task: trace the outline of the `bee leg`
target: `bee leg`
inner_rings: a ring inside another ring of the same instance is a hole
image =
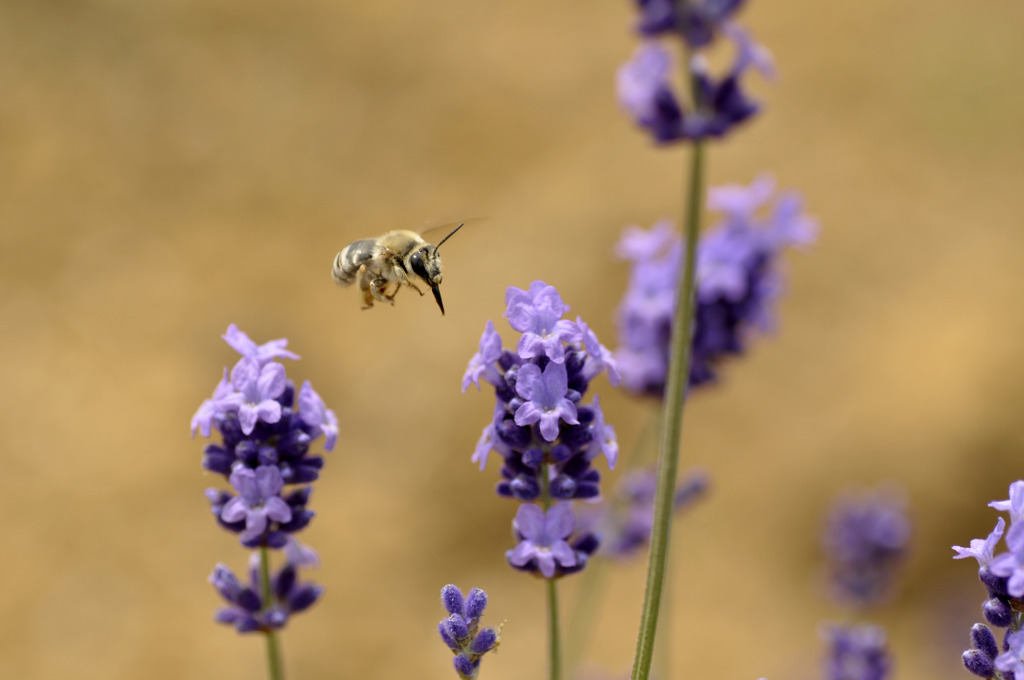
[[[388,282],[382,278],[376,277],[369,282],[370,291],[373,297],[382,302],[388,302],[394,305],[394,292],[389,297],[387,294],[387,290]]]
[[[374,297],[371,289],[372,283],[371,278],[367,273],[366,265],[364,264],[359,269],[357,273],[357,278],[358,284],[363,296],[363,305],[362,309],[369,309],[373,307],[373,303]]]

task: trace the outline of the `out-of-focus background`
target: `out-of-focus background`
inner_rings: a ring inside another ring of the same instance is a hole
[[[627,273],[611,254],[622,227],[679,215],[684,150],[656,150],[616,107],[613,74],[636,45],[629,2],[543,2],[254,0],[36,1],[0,5],[0,433],[0,554],[0,677],[31,679],[262,677],[263,642],[211,623],[219,599],[205,580],[217,561],[241,569],[246,553],[210,519],[202,489],[221,482],[199,468],[203,441],[188,438],[189,418],[236,356],[218,337],[232,321],[260,342],[285,335],[303,360],[286,364],[293,380],[310,379],[340,419],[341,435],[311,502],[318,516],[302,538],[320,551],[325,598],[282,635],[292,678],[451,678],[450,656],[436,636],[441,585],[487,588],[491,623],[508,620],[500,653],[484,662],[488,679],[543,677],[545,638],[542,586],[504,564],[514,503],[494,496],[497,468],[478,472],[468,458],[494,404],[489,393],[459,393],[462,372],[489,318],[511,339],[502,315],[504,288],[543,278],[613,347],[614,313]],[[899,677],[964,678],[958,659],[984,595],[972,562],[952,562],[950,546],[988,533],[996,517],[985,506],[1024,473],[1024,305],[1024,92],[1014,81],[1024,57],[1024,6],[1009,1],[808,3],[751,1],[740,19],[774,54],[781,78],[770,84],[750,81],[766,112],[710,153],[711,183],[748,182],[764,171],[803,193],[823,231],[811,252],[789,256],[780,330],[726,370],[721,385],[694,398],[687,413],[682,465],[702,465],[713,475],[713,494],[680,525],[668,636],[678,677],[814,679],[820,676],[819,622],[854,618],[823,598],[818,531],[837,491],[890,479],[904,486],[915,525],[913,555],[897,597],[869,618],[888,626]],[[333,254],[353,239],[464,215],[481,217],[444,246],[446,316],[408,290],[394,307],[360,311],[357,292],[335,288],[328,273]],[[630,667],[643,583],[643,563],[613,571],[588,653],[594,668],[612,676]],[[648,407],[595,382],[624,450],[639,440]],[[577,586],[567,579],[563,600],[570,606]]]

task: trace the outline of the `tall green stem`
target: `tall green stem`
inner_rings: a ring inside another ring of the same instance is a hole
[[[699,139],[693,143],[687,190],[684,225],[685,233],[684,265],[680,279],[672,335],[672,349],[664,402],[654,514],[645,596],[631,680],[646,680],[649,676],[666,568],[678,465],[678,457],[682,428],[684,396],[688,382],[691,355],[695,294],[695,257],[704,190],[704,144]]]
[[[265,630],[266,641],[268,676],[270,680],[283,680],[284,676],[282,660],[277,632],[273,630]],[[271,606],[272,597],[270,576],[269,555],[267,547],[262,545],[260,551],[261,593],[265,608]]]
[[[550,680],[561,680],[562,674],[562,665],[558,617],[557,579],[545,579],[547,588],[547,595],[549,626],[550,673]]]

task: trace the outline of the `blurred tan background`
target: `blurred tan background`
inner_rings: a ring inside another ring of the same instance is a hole
[[[309,378],[341,421],[341,438],[311,502],[319,516],[302,537],[322,554],[323,602],[292,622],[282,638],[290,678],[453,678],[449,656],[435,633],[442,584],[488,589],[490,623],[508,620],[500,653],[484,662],[486,679],[541,678],[545,667],[542,587],[504,564],[514,503],[495,497],[496,462],[482,474],[467,460],[494,404],[488,393],[459,394],[461,375],[488,318],[510,339],[502,314],[504,287],[543,278],[613,347],[613,316],[627,273],[610,255],[622,226],[679,215],[683,151],[654,149],[615,106],[612,74],[635,46],[629,2],[569,2],[168,0],[8,1],[0,5],[0,412],[2,416],[0,678],[258,678],[264,675],[262,642],[210,622],[219,601],[206,579],[216,561],[242,568],[246,553],[211,520],[202,490],[220,481],[199,468],[203,441],[188,438],[189,418],[236,356],[218,337],[232,321],[260,342],[286,335],[303,360],[286,365],[296,383]],[[1024,364],[1020,351],[1024,320],[1024,88],[1024,5],[1014,2],[753,2],[741,19],[775,55],[781,79],[752,85],[766,113],[710,154],[711,183],[748,182],[764,171],[803,193],[823,232],[813,252],[790,256],[780,330],[726,370],[721,386],[691,401],[681,460],[711,470],[714,492],[677,533],[671,640],[676,677],[799,680],[820,677],[819,621],[848,617],[821,596],[818,536],[823,513],[839,489],[889,479],[905,484],[915,525],[914,552],[899,597],[872,617],[889,627],[899,678],[966,678],[958,660],[983,597],[972,563],[952,562],[950,546],[988,533],[995,513],[983,507],[1024,474]],[[463,214],[487,216],[445,245],[444,319],[430,299],[403,292],[396,307],[360,311],[356,291],[335,289],[328,272],[334,253],[355,238]],[[594,670],[626,672],[633,650],[644,574],[642,563],[615,573],[590,649]],[[639,438],[646,409],[601,381],[594,383],[625,449]]]

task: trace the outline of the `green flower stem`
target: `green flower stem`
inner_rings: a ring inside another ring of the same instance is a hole
[[[562,667],[558,618],[558,606],[557,579],[546,579],[549,627],[550,671],[550,680],[561,680],[562,674]]]
[[[667,561],[682,428],[683,404],[689,373],[695,297],[695,257],[704,190],[704,143],[698,140],[693,143],[686,201],[684,264],[679,286],[672,336],[672,350],[664,401],[664,411],[660,443],[654,519],[644,602],[631,680],[647,680],[649,676]]]
[[[284,680],[283,667],[278,637],[276,630],[265,630],[266,642],[268,674],[269,680]],[[272,595],[270,577],[269,554],[267,547],[262,545],[260,551],[261,593],[265,608],[270,606]]]
[[[562,666],[558,608],[557,579],[545,579],[549,629],[549,680],[562,680]],[[541,469],[541,492],[542,506],[545,513],[552,506],[549,488],[549,465],[545,463]]]

